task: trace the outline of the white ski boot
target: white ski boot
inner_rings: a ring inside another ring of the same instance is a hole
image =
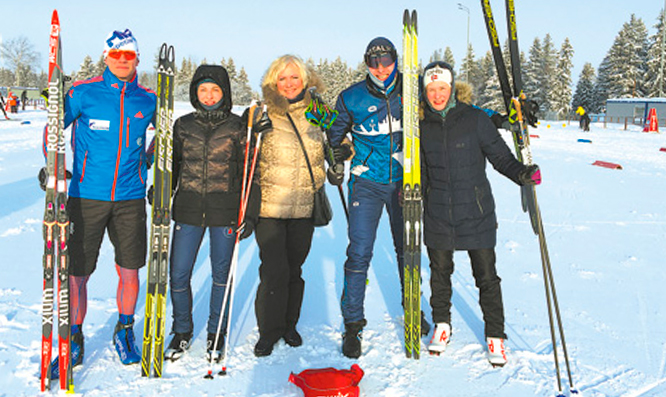
[[[428,346],[428,350],[431,355],[439,355],[445,352],[447,346],[450,342],[451,334],[451,329],[450,324],[446,323],[437,323],[432,337],[430,345]]]
[[[488,337],[487,340],[488,349],[487,356],[488,360],[493,367],[503,367],[507,363],[506,348],[505,350],[504,339],[492,337]]]

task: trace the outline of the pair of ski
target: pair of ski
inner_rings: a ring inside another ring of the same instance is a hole
[[[58,12],[53,10],[50,33],[48,89],[48,110],[46,133],[46,163],[47,177],[43,226],[44,245],[43,264],[42,332],[40,376],[40,388],[42,392],[51,389],[51,363],[53,343],[53,328],[55,296],[54,283],[57,266],[58,344],[60,389],[72,393],[74,389],[72,372],[70,336],[69,299],[69,264],[68,243],[70,231],[69,218],[66,210],[67,194],[64,124],[64,86],[65,76],[62,69],[62,61],[60,27]]]
[[[421,278],[421,245],[422,203],[421,179],[420,144],[419,121],[418,117],[419,99],[418,50],[417,15],[415,9],[410,13],[405,9],[403,17],[403,111],[402,117],[403,137],[403,209],[404,235],[403,240],[404,262],[404,288],[403,293],[405,350],[407,358],[420,359],[421,317],[421,290],[420,286]]]
[[[509,47],[513,85],[512,91],[501,50],[497,30],[489,0],[481,0],[481,5],[493,56],[499,79],[503,98],[509,117],[509,121],[518,159],[526,165],[532,164],[532,156],[529,141],[528,118],[526,113],[530,111],[526,95],[523,91],[523,87],[520,63],[520,55],[518,46],[514,0],[505,0],[509,39]],[[558,396],[563,396],[557,348],[557,340],[555,330],[554,319],[556,320],[567,371],[570,391],[573,395],[577,393],[573,382],[563,328],[545,236],[542,220],[534,186],[522,186],[521,195],[523,210],[529,213],[532,227],[539,241],[549,320],[558,389]]]
[[[162,377],[164,341],[165,337],[166,299],[169,263],[169,255],[172,185],[173,109],[174,99],[175,56],[173,47],[163,43],[160,50],[158,62],[157,93],[155,148],[154,156],[155,160],[153,188],[152,221],[150,240],[150,254],[148,266],[148,274],[141,365],[141,375],[145,377],[151,376],[151,371],[154,377]]]

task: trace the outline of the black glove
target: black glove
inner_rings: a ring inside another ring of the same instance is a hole
[[[332,185],[339,186],[343,183],[344,179],[344,165],[341,163],[336,163],[328,168],[327,173],[327,179]]]
[[[40,187],[44,192],[46,189],[47,182],[48,178],[48,173],[46,167],[42,167],[39,172],[38,175],[39,185]],[[65,170],[65,176],[68,180],[72,178],[72,174],[69,170]]]
[[[272,122],[264,106],[263,111],[261,107],[257,106],[253,114],[252,133],[257,134],[269,132],[273,129]]]
[[[244,222],[241,224],[237,230],[240,234],[240,240],[243,240],[250,236],[253,232],[255,227],[255,225],[254,221],[248,218],[246,218]]]
[[[503,124],[508,121],[508,117],[507,115],[503,115],[499,113],[494,113],[490,118],[493,123],[497,129],[503,128],[507,128]]]
[[[333,155],[336,163],[341,163],[349,159],[352,155],[351,145],[347,144],[344,143],[339,146],[335,147],[332,147]]]
[[[154,187],[155,186],[151,185],[148,190],[147,193],[147,198],[149,205],[152,205],[154,197]]]
[[[518,175],[518,178],[522,186],[535,185],[539,185],[541,182],[541,174],[538,165],[534,164],[526,166]]]
[[[537,102],[533,100],[525,100],[523,107],[523,113],[525,121],[532,127],[536,128],[538,120],[537,113],[539,110],[539,106]]]

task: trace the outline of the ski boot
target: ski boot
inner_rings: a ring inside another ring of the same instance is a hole
[[[122,363],[125,365],[135,364],[141,361],[141,356],[135,344],[135,339],[133,331],[134,320],[133,315],[123,315],[121,314],[118,322],[115,328],[113,336],[113,342],[116,350]]]
[[[176,333],[169,344],[167,349],[164,355],[164,359],[168,361],[175,361],[182,357],[183,354],[188,350],[191,345],[192,336],[193,336],[192,332],[187,333]]]
[[[84,355],[84,337],[82,333],[82,325],[72,325],[71,327],[70,344],[71,342],[70,349],[72,368],[76,367],[82,364]],[[57,357],[52,361],[50,369],[51,373],[51,379],[54,380],[59,379],[59,356],[55,356]]]
[[[216,346],[215,342],[217,334],[215,333],[208,333],[206,346],[207,350],[206,358],[210,363],[211,359],[218,363],[221,361],[225,344],[225,335],[221,334],[220,333]],[[214,344],[216,348],[213,348]]]
[[[451,334],[451,329],[450,324],[442,322],[444,323],[437,323],[429,347],[428,345],[428,350],[431,355],[435,355],[439,356],[440,354],[444,353],[447,347],[450,342]]]
[[[487,357],[489,362],[494,367],[503,367],[507,363],[506,348],[505,350],[504,339],[500,338],[492,337],[487,337],[486,339],[488,347]]]
[[[344,356],[355,359],[360,357],[362,350],[361,344],[363,328],[368,322],[364,319],[362,320],[345,324],[345,332],[342,337],[343,338],[342,349]]]

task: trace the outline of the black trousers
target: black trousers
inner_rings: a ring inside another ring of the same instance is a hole
[[[485,336],[507,339],[504,329],[504,311],[500,284],[501,280],[497,274],[495,263],[496,259],[494,248],[468,250],[476,286],[479,290],[479,303],[482,311],[485,324]],[[435,323],[445,322],[451,324],[451,304],[452,288],[451,277],[454,271],[453,251],[445,250],[439,250],[428,248],[428,254],[430,259],[431,275],[431,286],[432,294],[430,302],[433,310],[433,319]]]
[[[261,264],[259,270],[260,281],[255,302],[255,312],[260,335],[260,339],[275,343],[289,330],[295,329],[300,316],[301,306],[303,298],[305,282],[302,278],[302,266],[306,259],[310,249],[314,230],[312,218],[298,219],[286,219],[260,218],[255,230],[255,235],[260,251]]]

